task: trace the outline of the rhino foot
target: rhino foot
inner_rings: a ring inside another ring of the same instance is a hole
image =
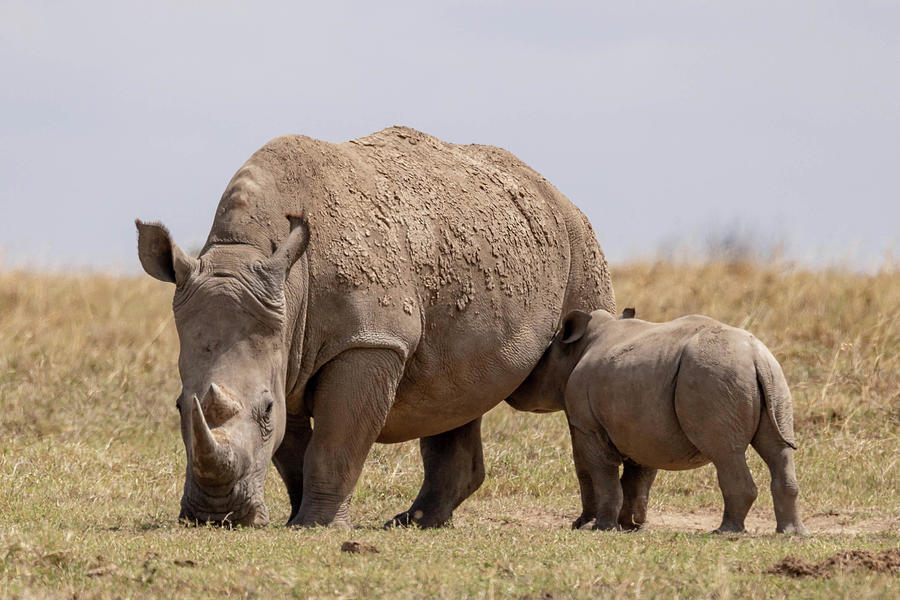
[[[776,529],[777,533],[782,533],[791,535],[806,536],[810,535],[810,533],[806,526],[801,523],[795,524],[790,524],[780,527]]]
[[[299,519],[295,518],[286,523],[286,527],[294,529],[316,527],[328,527],[338,529],[343,529],[348,530],[352,528],[349,519],[336,519],[328,523],[319,522],[315,521],[305,522]]]
[[[590,529],[595,517],[591,516],[581,515],[572,523],[572,530],[585,530]]]
[[[338,529],[351,529],[350,514],[350,506],[351,496],[347,496],[341,504],[335,514],[331,517],[316,516],[315,514],[308,511],[305,513],[301,510],[286,523],[287,527],[292,528],[326,526]]]
[[[444,519],[438,517],[426,515],[422,510],[409,510],[394,516],[384,524],[383,529],[389,529],[403,527],[436,528],[441,527],[449,523],[449,517]]]
[[[621,531],[622,529],[618,522],[614,521],[610,522],[601,522],[600,520],[596,520],[592,528],[593,530],[612,531]]]
[[[720,527],[710,533],[714,535],[725,534],[737,534],[745,532],[745,528],[741,525],[731,525],[721,524]]]
[[[636,532],[644,530],[646,528],[644,523],[625,522],[619,521],[619,525],[622,531]]]

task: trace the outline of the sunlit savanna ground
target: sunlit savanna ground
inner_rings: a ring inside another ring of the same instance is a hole
[[[627,534],[568,530],[580,507],[563,415],[528,416],[501,405],[485,417],[484,429],[487,481],[457,512],[452,526],[438,531],[380,530],[382,521],[408,506],[420,483],[421,470],[416,443],[374,447],[353,501],[354,530],[287,530],[281,527],[290,507],[274,468],[267,481],[267,501],[274,524],[262,530],[185,529],[176,522],[185,459],[173,403],[180,388],[176,371],[177,343],[169,305],[172,289],[147,277],[56,276],[0,271],[0,597],[135,597],[308,596],[645,597],[654,596],[895,597],[898,576],[860,572],[839,573],[828,579],[794,580],[764,572],[787,554],[817,561],[842,549],[886,549],[900,546],[900,272],[893,270],[867,276],[842,270],[809,271],[751,263],[712,263],[696,266],[649,263],[620,265],[613,272],[619,307],[636,306],[639,318],[663,320],[690,313],[703,313],[755,332],[783,364],[794,398],[802,511],[814,534],[806,539],[775,536],[767,472],[752,450],[747,453],[761,494],[751,513],[749,534],[725,537],[702,533],[716,526],[721,500],[712,468],[660,475],[652,493],[649,531]],[[378,554],[341,554],[340,542],[351,539],[375,544]]]

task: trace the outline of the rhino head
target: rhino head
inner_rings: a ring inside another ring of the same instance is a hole
[[[606,311],[600,310],[590,313],[579,310],[572,310],[565,316],[542,356],[529,375],[510,396],[506,401],[518,410],[541,413],[565,410],[565,390],[571,373],[579,361],[588,342],[588,330],[594,315],[598,316],[597,322],[612,318]]]
[[[199,259],[188,256],[172,240],[163,225],[137,222],[139,259],[148,275],[176,285],[173,308],[180,345],[178,366],[183,388],[177,402],[187,462],[180,517],[188,521],[261,527],[269,521],[263,498],[263,486],[268,464],[282,440],[285,428],[286,320],[285,282],[292,266],[306,250],[310,230],[305,217],[289,215],[290,232],[270,257],[250,245],[232,244],[209,248]]]

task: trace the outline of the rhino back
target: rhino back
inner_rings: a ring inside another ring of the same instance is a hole
[[[676,383],[685,346],[699,333],[719,325],[707,317],[689,316],[662,323],[652,323],[637,319],[611,319],[595,330],[588,349],[569,379],[566,397],[568,415],[576,427],[589,429],[595,421],[607,432],[614,445],[622,454],[643,465],[672,470],[694,468],[708,462],[684,433],[676,411],[675,401]]]
[[[546,180],[507,151],[488,146],[450,144],[411,129],[393,127],[350,142],[333,144],[299,136],[279,137],[262,148],[236,173],[221,201],[208,243],[243,241],[267,251],[288,233],[283,213],[305,211],[310,220],[308,316],[304,346],[331,355],[362,340],[395,339],[407,348],[409,361],[393,416],[415,420],[422,409],[447,411],[434,417],[436,431],[463,418],[475,418],[503,399],[525,378],[540,356],[563,314],[571,308],[616,308],[605,258],[584,215]]]

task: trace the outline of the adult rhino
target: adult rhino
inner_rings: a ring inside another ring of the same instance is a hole
[[[179,368],[183,390],[177,401],[187,459],[181,518],[257,526],[268,522],[262,487],[270,459],[285,482],[292,506],[288,526],[349,525],[349,500],[371,445],[420,438],[425,480],[412,506],[387,524],[441,526],[484,479],[480,416],[505,399],[522,410],[541,407],[515,403],[515,391],[539,361],[562,317],[574,308],[616,310],[606,260],[584,215],[546,180],[507,151],[488,146],[450,144],[408,128],[396,127],[338,145],[299,136],[278,137],[257,151],[235,174],[220,200],[208,239],[196,260],[178,248],[162,225],[137,221],[139,258],[148,275],[175,284],[173,307],[180,344]]]

